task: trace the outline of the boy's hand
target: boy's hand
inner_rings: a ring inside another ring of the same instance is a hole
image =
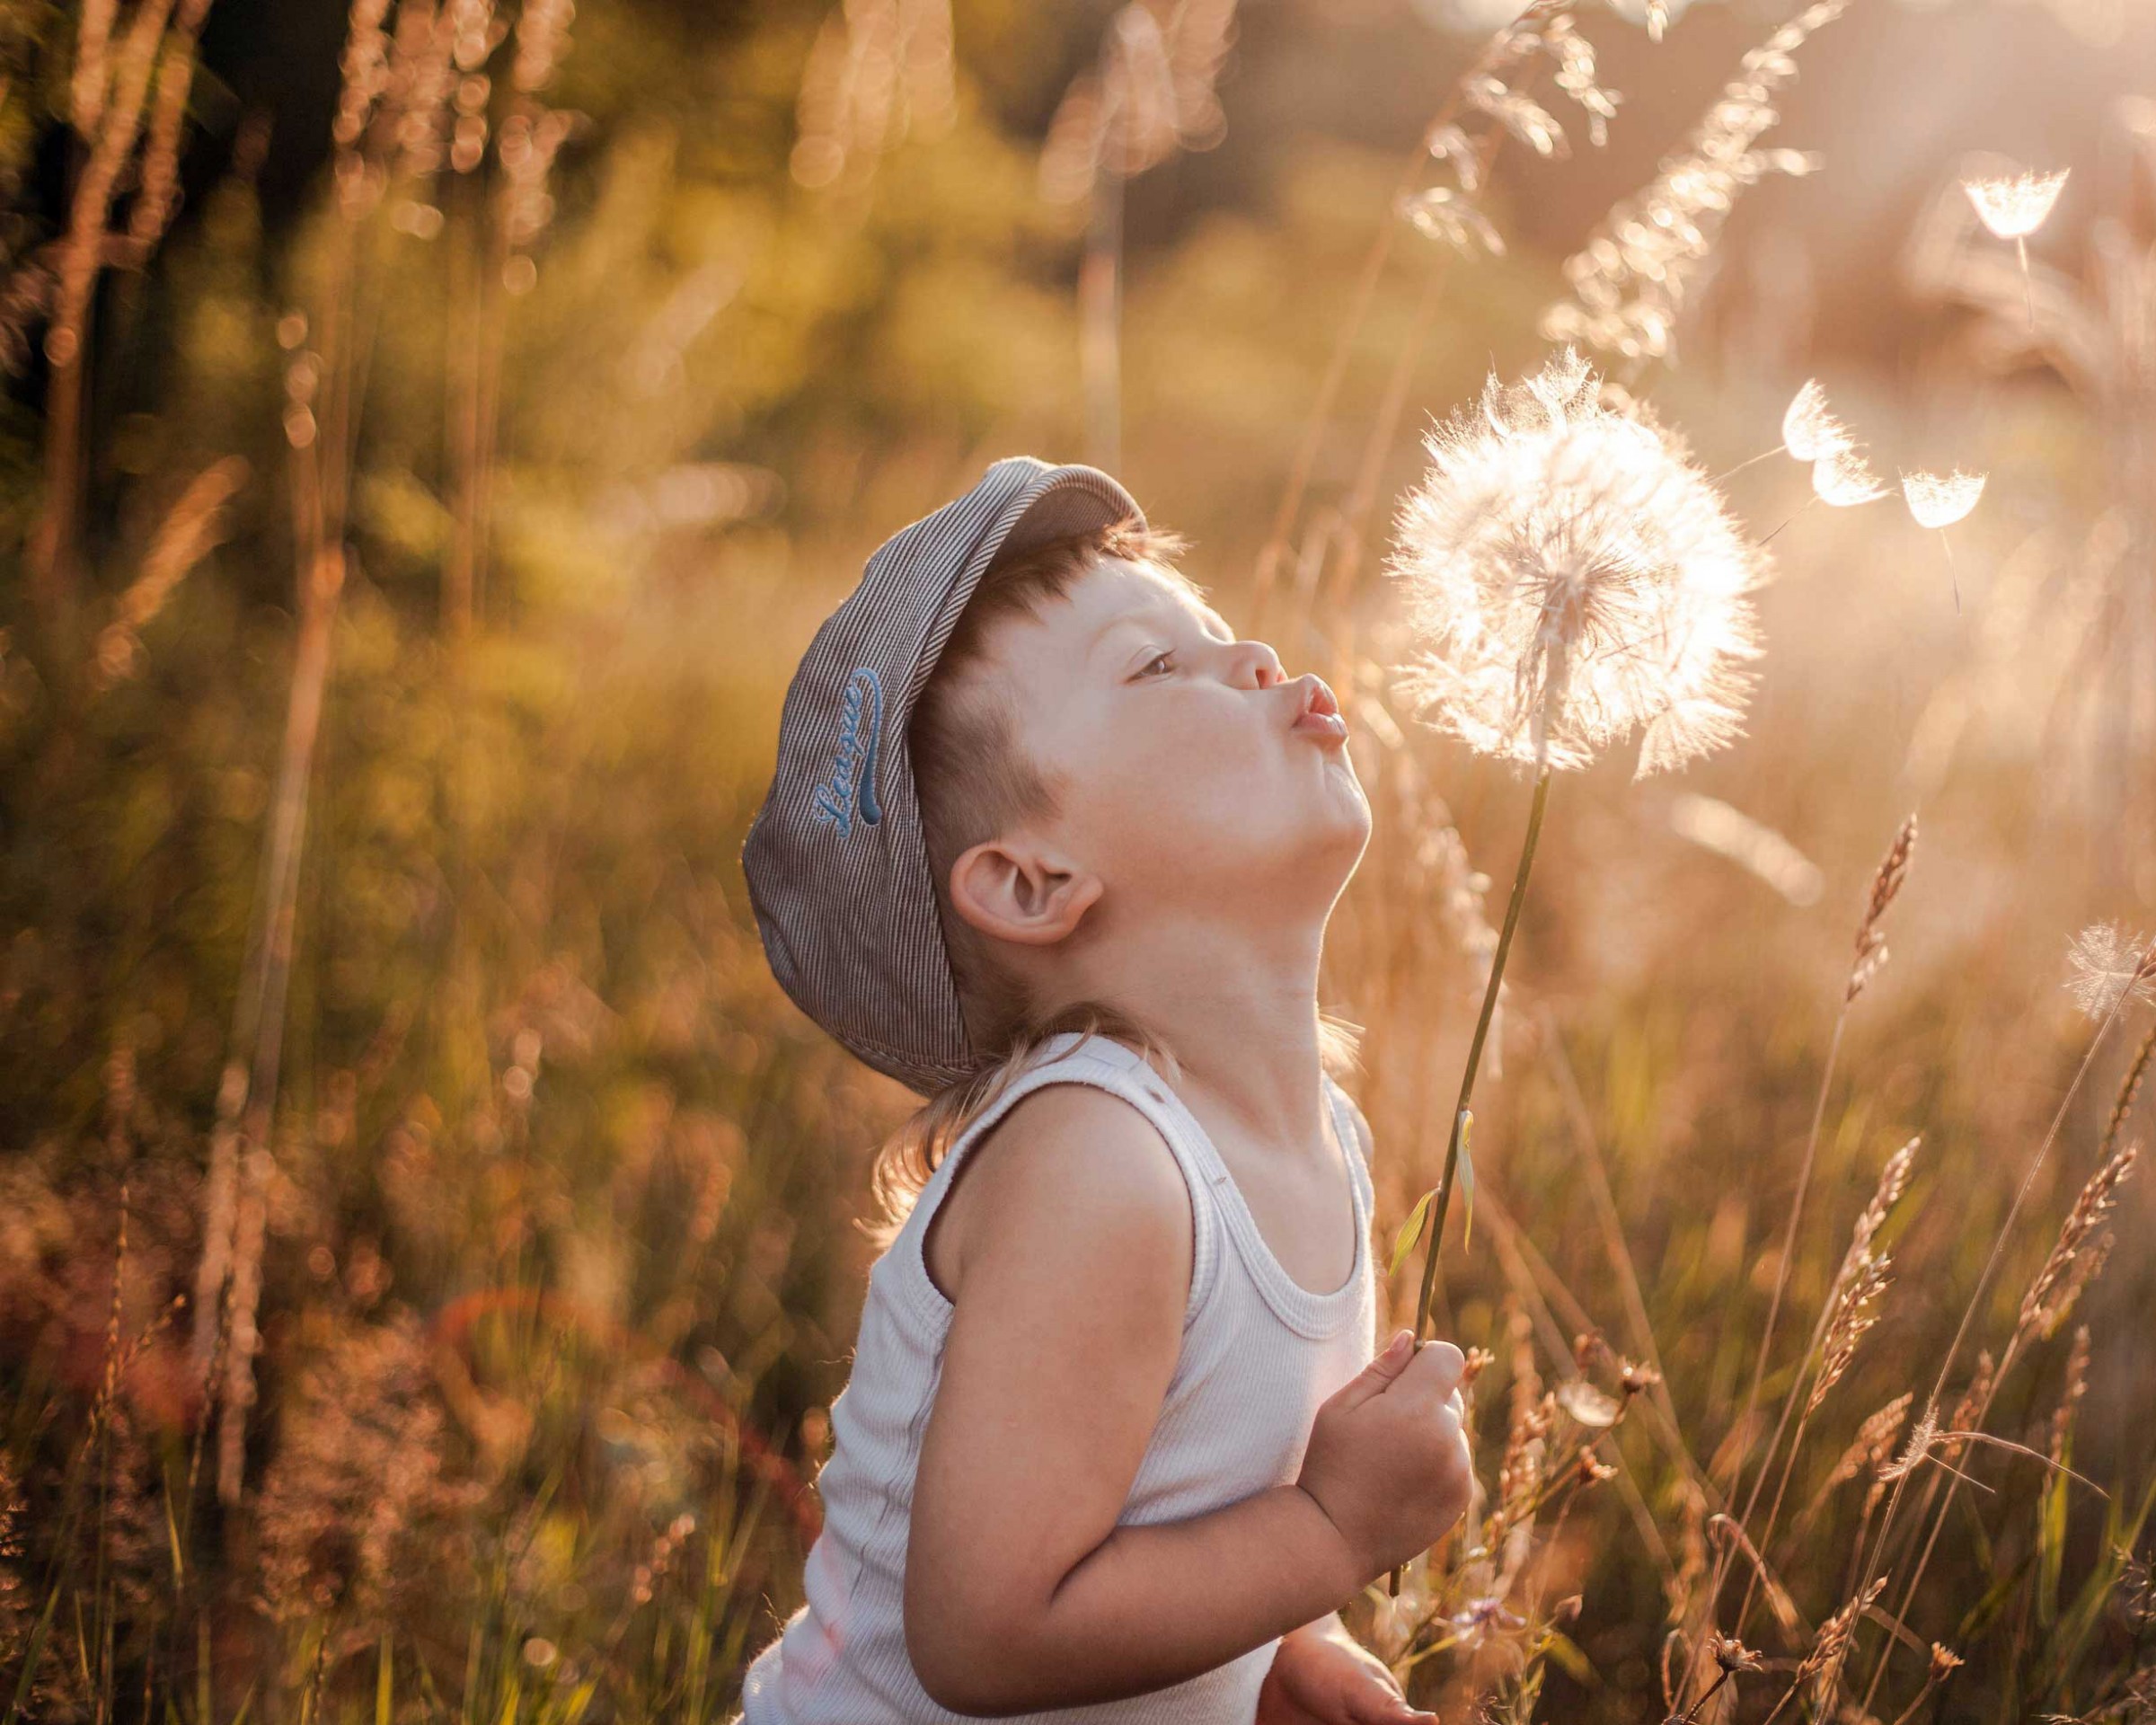
[[[1436,1715],[1409,1707],[1383,1662],[1354,1641],[1335,1614],[1285,1635],[1258,1698],[1255,1725],[1409,1725],[1409,1721],[1436,1721]]]
[[[1452,1344],[1436,1340],[1413,1349],[1411,1331],[1402,1329],[1384,1352],[1318,1408],[1297,1485],[1319,1505],[1341,1537],[1356,1587],[1429,1547],[1459,1518],[1471,1496],[1471,1464],[1462,1425],[1463,1355]]]

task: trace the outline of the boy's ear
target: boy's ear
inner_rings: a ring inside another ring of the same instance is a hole
[[[1104,881],[1056,849],[1027,837],[1012,836],[976,844],[954,862],[950,886],[954,910],[969,924],[994,938],[1019,944],[1052,945],[1068,937],[1104,891]]]

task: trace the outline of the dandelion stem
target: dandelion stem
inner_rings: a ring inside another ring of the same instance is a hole
[[[1957,571],[1949,537],[1943,526],[1940,531],[1940,536],[1944,551],[1952,586],[1956,614],[1959,615],[1962,608],[1958,590]]]
[[[1422,1340],[1434,1292],[1438,1249],[1454,1188],[1462,1138],[1462,1125],[1471,1104],[1477,1075],[1496,1009],[1505,969],[1523,905],[1545,815],[1552,769],[1545,764],[1540,771],[1507,910],[1493,960],[1454,1113],[1446,1159],[1433,1201],[1415,1327],[1416,1340]]]
[[[2037,332],[2033,296],[2033,280],[2028,260],[2026,235],[2017,237],[2016,243],[2020,268],[2023,277],[2030,332],[2033,338]]]

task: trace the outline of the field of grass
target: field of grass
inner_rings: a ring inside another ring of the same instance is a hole
[[[764,968],[737,862],[797,653],[878,542],[1018,450],[1104,461],[1195,548],[1186,565],[1231,621],[1343,690],[1376,829],[1330,934],[1321,1004],[1362,1027],[1354,1091],[1374,1127],[1381,1247],[1436,1180],[1533,782],[1419,723],[1393,678],[1412,652],[1383,557],[1424,426],[1547,356],[1542,313],[1594,273],[1518,236],[1547,186],[1596,157],[1579,40],[1701,109],[1794,8],[1696,7],[1659,42],[1598,8],[1537,7],[1537,39],[1445,37],[1407,16],[1160,9],[1180,94],[1147,130],[1130,52],[1098,63],[1127,106],[1087,155],[1083,86],[1108,14],[965,3],[697,10],[625,0],[355,4],[332,104],[264,119],[199,0],[1,18],[0,181],[9,194],[0,602],[0,1698],[8,1720],[725,1720],[746,1661],[793,1606],[868,1265],[869,1161],[910,1104],[800,1018]],[[1480,1500],[1459,1530],[1348,1621],[1447,1720],[2146,1720],[2156,1715],[2151,1221],[2148,990],[2130,978],[2156,919],[2155,123],[2128,102],[2021,266],[1974,226],[1948,153],[1892,281],[1913,358],[1763,362],[1744,334],[1772,297],[1715,278],[1721,215],[1681,172],[1644,194],[1657,270],[1616,290],[1675,334],[1586,353],[1690,443],[1775,562],[1745,738],[1679,774],[1630,783],[1629,754],[1557,780],[1475,1099],[1473,1226],[1454,1201],[1435,1289],[1437,1330],[1487,1355],[1473,1388]],[[1816,508],[1807,466],[1771,449],[1810,369],[1879,467],[1984,470],[1985,497],[1944,546],[1900,500]],[[1373,54],[1425,76],[1445,154],[1342,122]],[[2069,951],[2116,923],[2124,954],[2081,1011]],[[1771,114],[1718,111],[1696,149],[1780,147]],[[1413,1321],[1420,1250],[1391,1273],[1392,1316]],[[1746,73],[1787,92],[1811,44]]]

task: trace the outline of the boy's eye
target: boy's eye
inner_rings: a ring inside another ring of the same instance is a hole
[[[1147,663],[1142,669],[1141,675],[1151,673],[1154,667],[1167,663],[1171,658],[1171,651],[1162,651]]]

